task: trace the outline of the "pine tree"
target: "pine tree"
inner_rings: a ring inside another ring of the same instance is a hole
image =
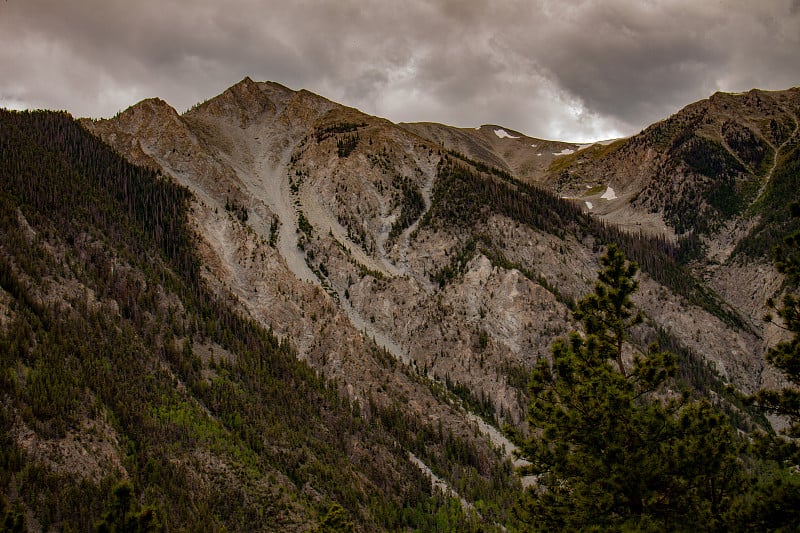
[[[586,295],[577,307],[574,313],[575,318],[583,322],[586,334],[596,336],[600,342],[599,346],[605,358],[614,360],[623,377],[626,373],[622,358],[623,346],[629,328],[641,323],[643,316],[634,309],[631,296],[638,288],[638,282],[634,277],[639,267],[634,263],[626,262],[624,254],[613,244],[605,256],[601,257],[600,263],[603,268],[599,273],[594,292]]]
[[[624,529],[645,530],[678,530],[694,527],[709,529],[721,527],[740,473],[737,439],[726,418],[706,401],[692,401],[687,393],[677,393],[667,388],[668,380],[676,374],[677,364],[674,355],[651,346],[647,354],[636,354],[630,362],[624,361],[623,350],[628,328],[642,320],[629,299],[638,286],[634,278],[638,266],[628,262],[615,246],[609,246],[595,291],[579,301],[574,315],[582,321],[586,334],[572,332],[567,339],[557,339],[552,348],[552,360],[542,357],[531,375],[528,420],[532,436],[521,444],[521,456],[531,462],[522,472],[536,477],[536,484],[527,490],[518,510],[522,519],[538,530]]]
[[[134,498],[133,487],[129,481],[122,481],[115,486],[112,491],[112,501],[109,509],[104,515],[102,520],[96,526],[96,532],[101,533],[145,533],[162,531],[163,529],[158,519],[156,511],[151,507],[147,507],[137,512]]]

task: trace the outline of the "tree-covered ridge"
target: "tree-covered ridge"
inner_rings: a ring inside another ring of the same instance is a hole
[[[796,234],[800,229],[800,217],[792,216],[792,205],[798,201],[798,191],[800,191],[800,135],[796,135],[787,142],[779,157],[771,180],[767,185],[763,194],[752,208],[753,212],[758,215],[756,223],[747,236],[737,244],[734,255],[743,255],[747,257],[765,257],[786,238]]]
[[[680,186],[681,194],[669,194],[669,190],[661,190],[660,201],[664,202],[666,218],[679,233],[692,230],[702,232],[714,231],[723,221],[744,213],[757,197],[760,187],[778,171],[791,153],[791,143],[798,133],[796,94],[792,90],[781,93],[751,91],[745,95],[715,94],[708,100],[687,107],[679,113],[652,127],[642,135],[647,142],[648,136],[661,142],[655,146],[665,148],[665,164],[658,177],[649,186],[658,190],[658,182],[672,182],[673,191]],[[644,202],[650,193],[646,189],[640,198]],[[670,176],[681,176],[679,183],[675,178]],[[762,248],[761,253],[765,253],[769,248]]]
[[[126,238],[131,253],[138,256],[153,245],[157,246],[177,268],[179,274],[193,280],[196,276],[197,262],[191,251],[191,242],[184,218],[188,191],[168,183],[151,171],[130,165],[99,141],[88,136],[68,115],[59,113],[15,113],[3,112],[3,129],[0,133],[0,149],[5,193],[9,200],[16,201],[31,224],[38,225],[48,221],[71,237],[96,226],[107,228],[109,241]]]
[[[652,125],[608,150],[593,147],[555,161],[550,169],[551,180],[574,191],[586,184],[616,183],[624,186],[633,185],[638,191],[630,201],[633,207],[643,212],[659,213],[676,234],[696,233],[710,235],[723,228],[726,222],[755,214],[767,217],[743,247],[749,254],[766,257],[774,241],[765,246],[760,236],[765,236],[764,222],[768,227],[781,219],[770,216],[770,211],[785,204],[785,197],[764,198],[763,192],[782,172],[789,171],[797,157],[795,149],[800,136],[800,91],[796,88],[777,92],[753,90],[743,94],[716,93],[709,98],[689,105],[666,119]]]
[[[193,234],[187,224],[189,192],[151,171],[130,165],[63,113],[0,111],[0,390],[0,508],[12,526],[22,516],[33,516],[42,528],[90,530],[107,522],[155,510],[156,523],[170,530],[302,530],[332,522],[357,525],[360,530],[432,529],[439,526],[469,531],[487,525],[446,496],[431,493],[430,482],[408,459],[405,444],[443,477],[459,472],[473,499],[484,498],[488,516],[503,517],[497,496],[511,489],[510,475],[493,475],[487,462],[462,439],[416,424],[400,409],[351,404],[333,384],[296,358],[291,346],[232,308],[226,295],[213,294],[202,280]],[[66,461],[42,462],[24,447],[19,435],[29,431],[41,442],[104,442],[115,451],[120,465],[77,471]],[[118,514],[120,480],[128,477],[136,504]]]
[[[692,110],[677,114],[647,130],[637,142],[663,150],[663,162],[647,185],[632,203],[638,207],[663,210],[665,221],[679,234],[690,232],[708,233],[717,230],[724,221],[741,214],[755,198],[761,182],[768,168],[764,163],[773,157],[774,149],[761,139],[759,134],[735,120],[729,120],[715,127],[712,133],[707,131],[707,124],[715,120],[714,111],[696,105]]]

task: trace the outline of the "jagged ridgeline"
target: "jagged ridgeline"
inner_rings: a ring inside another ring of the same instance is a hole
[[[431,491],[430,481],[407,458],[407,448],[448,478],[461,473],[460,493],[484,502],[483,516],[498,522],[513,483],[508,463],[502,471],[488,472],[501,462],[487,459],[458,437],[414,421],[401,411],[352,404],[340,395],[338,387],[298,360],[289,344],[235,311],[230,295],[212,293],[204,282],[194,236],[187,223],[190,192],[152,171],[130,165],[62,112],[0,112],[0,511],[11,525],[16,517],[27,516],[45,530],[89,530],[104,519],[108,524],[123,514],[132,519],[154,516],[168,530],[308,530],[320,524],[355,525],[365,531],[447,528],[462,531],[491,528],[451,498]],[[129,481],[133,496],[121,512],[119,481]]]
[[[430,228],[440,225],[474,228],[480,227],[476,222],[485,222],[490,214],[498,214],[562,238],[570,234],[581,240],[589,238],[598,244],[616,243],[629,259],[637,262],[643,271],[662,284],[731,325],[740,329],[748,329],[746,322],[711,289],[694,277],[684,265],[698,254],[701,245],[694,234],[672,241],[664,237],[627,232],[583,212],[577,204],[560,198],[551,192],[515,179],[503,171],[472,161],[460,154],[451,153],[440,165],[433,193],[432,206],[423,219],[423,224]],[[485,255],[496,262],[502,255],[502,250],[491,246]],[[457,254],[461,264],[465,265],[469,258]],[[475,251],[474,243],[468,242],[466,248]],[[552,291],[558,288],[544,287]],[[457,265],[450,270],[458,270]]]

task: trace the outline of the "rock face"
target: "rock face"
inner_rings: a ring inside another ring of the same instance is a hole
[[[764,255],[738,261],[730,252],[755,224],[744,208],[762,197],[789,148],[798,142],[798,91],[712,96],[632,138],[588,147],[536,139],[492,125],[468,131],[434,124],[393,124],[309,93],[247,79],[180,116],[161,100],[145,100],[107,121],[84,121],[84,125],[135,163],[151,166],[194,192],[193,223],[201,241],[208,280],[235,293],[242,308],[297,346],[299,354],[326,375],[338,378],[350,395],[364,402],[369,394],[397,403],[426,419],[464,427],[467,414],[432,392],[443,384],[460,396],[463,405],[506,423],[523,424],[526,377],[536,359],[547,354],[553,339],[574,327],[568,303],[591,289],[602,239],[588,232],[548,232],[488,206],[479,218],[458,223],[437,221],[431,214],[442,169],[452,161],[468,166],[485,179],[505,183],[509,175],[578,199],[589,213],[669,239],[692,230],[703,236],[709,254],[695,257],[693,273],[738,320],[698,304],[643,271],[637,303],[652,321],[636,337],[643,342],[662,332],[746,392],[756,390],[766,378],[762,354],[776,334],[759,324],[765,299],[781,291],[781,281]],[[388,361],[364,355],[377,347]],[[714,196],[721,186],[729,197]]]

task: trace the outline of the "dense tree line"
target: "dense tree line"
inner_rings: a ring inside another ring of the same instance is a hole
[[[323,126],[317,127],[315,130],[315,137],[318,144],[327,138],[337,134],[355,132],[360,128],[364,128],[368,125],[363,122],[358,123],[344,122],[340,123],[337,122]]]

